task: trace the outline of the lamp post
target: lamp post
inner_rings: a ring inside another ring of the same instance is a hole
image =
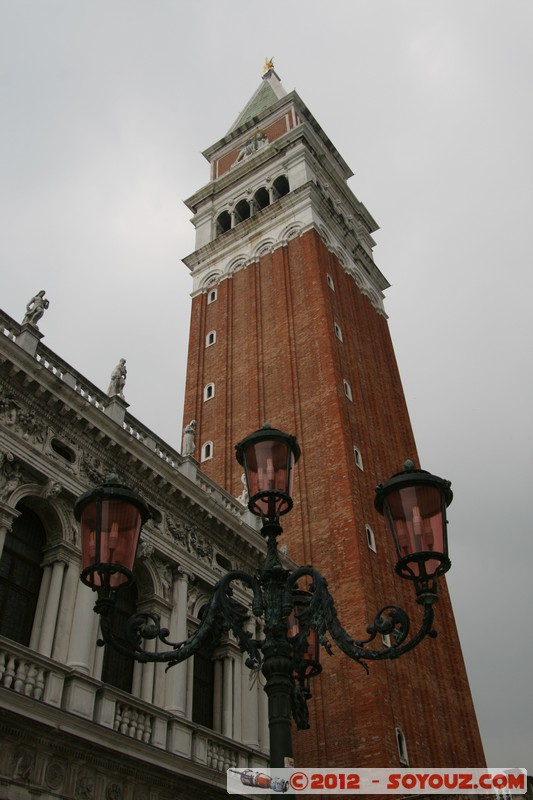
[[[446,530],[446,506],[453,500],[449,483],[406,462],[406,469],[377,488],[375,506],[388,519],[398,552],[397,573],[415,584],[416,599],[423,609],[419,630],[409,637],[410,621],[405,611],[396,605],[381,607],[367,631],[367,639],[353,639],[341,625],[325,578],[310,564],[290,571],[282,565],[276,541],[282,532],[280,517],[292,509],[291,491],[293,468],[301,453],[295,438],[266,425],[236,445],[236,458],[244,468],[249,494],[248,509],[260,517],[267,548],[265,560],[253,576],[241,571],[229,571],[217,584],[199,628],[184,642],[168,642],[169,630],[161,628],[158,616],[148,611],[129,618],[125,631],[128,647],[117,640],[111,629],[111,616],[118,591],[133,580],[132,570],[142,524],[149,518],[149,509],[141,498],[112,476],[106,483],[82,495],[75,504],[75,516],[81,523],[83,566],[81,580],[99,594],[94,610],[100,615],[102,638],[97,644],[106,644],[140,662],[167,662],[170,667],[195,654],[204,643],[216,641],[229,629],[234,634],[250,668],[262,668],[268,700],[271,767],[290,766],[292,758],[291,718],[300,730],[309,728],[307,702],[311,696],[309,680],[320,672],[319,645],[332,652],[327,636],[348,656],[369,670],[365,662],[399,657],[415,647],[426,635],[432,636],[433,606],[437,599],[437,578],[449,569]],[[258,640],[243,628],[249,613],[233,598],[232,581],[240,581],[252,591],[252,614],[264,618],[264,639]],[[144,640],[156,638],[169,647],[168,651],[154,652],[143,649]],[[369,646],[379,634],[390,634],[392,646],[379,649]],[[303,589],[298,582],[308,583]]]

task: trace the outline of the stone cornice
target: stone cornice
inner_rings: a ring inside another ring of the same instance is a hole
[[[326,245],[338,258],[345,271],[353,277],[361,290],[369,296],[378,313],[384,314],[383,301],[383,291],[390,286],[361,243],[355,231],[348,229],[344,223],[333,214],[324,191],[312,181],[286,195],[273,204],[183,259],[193,274],[193,295],[204,290],[216,280],[220,281],[231,277],[233,273],[254,263],[265,253],[286,245],[289,240],[312,229],[316,230]]]
[[[61,486],[62,497],[71,501],[109,472],[119,470],[122,477],[141,493],[152,506],[179,519],[186,519],[214,537],[213,542],[225,542],[254,560],[264,551],[264,542],[257,530],[256,521],[242,505],[200,472],[199,466],[170,448],[128,414],[122,426],[106,414],[100,402],[96,404],[83,395],[58,372],[45,367],[13,341],[13,337],[1,336],[0,341],[0,378],[14,404],[26,412],[30,409],[47,433],[38,440],[27,437],[16,423],[3,427],[0,438],[3,447],[13,454],[26,468],[38,485],[44,486],[50,477],[52,460],[54,474]],[[53,435],[57,435],[76,451],[76,460],[72,464],[56,456],[49,446]],[[171,539],[161,541],[157,525],[148,522],[146,530],[158,540],[158,550],[169,556],[177,552]],[[94,479],[87,477],[85,466],[88,457],[98,467]],[[82,376],[75,376],[78,383]]]

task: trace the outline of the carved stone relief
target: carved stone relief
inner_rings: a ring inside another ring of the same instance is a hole
[[[51,761],[47,766],[45,770],[45,782],[48,787],[53,790],[59,790],[62,788],[65,778],[66,770],[65,765],[57,761]]]
[[[22,404],[7,394],[2,394],[0,397],[0,417],[5,425],[19,432],[24,440],[36,444],[43,445],[46,439],[47,426],[38,416],[35,412]]]
[[[189,553],[193,554],[199,559],[211,563],[214,555],[214,550],[211,543],[195,526],[188,524],[184,524],[168,519],[167,526],[170,533],[175,542],[186,549]]]
[[[106,800],[122,800],[123,793],[122,786],[115,782],[110,784],[106,787],[105,796]]]
[[[57,497],[62,491],[62,487],[60,483],[51,479],[49,479],[43,488],[41,495],[44,499],[53,499]]]
[[[3,393],[0,397],[0,414],[5,425],[11,427],[15,425],[19,406],[13,398]]]
[[[92,483],[96,485],[104,482],[105,477],[108,472],[99,459],[89,454],[84,452],[81,457],[80,462],[81,471],[88,479]]]
[[[76,776],[75,795],[76,800],[93,800],[95,785],[94,775],[83,767]]]
[[[25,480],[20,463],[16,460],[11,452],[3,450],[0,454],[0,500],[7,501],[13,493]]]
[[[30,782],[34,768],[35,756],[31,751],[25,748],[18,748],[13,752],[12,771],[12,775],[15,780],[25,782]]]

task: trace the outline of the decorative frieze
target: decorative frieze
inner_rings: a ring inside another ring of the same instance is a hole
[[[200,532],[196,526],[167,518],[167,526],[168,530],[175,542],[202,561],[212,564],[214,553],[214,549],[212,544],[207,537]]]

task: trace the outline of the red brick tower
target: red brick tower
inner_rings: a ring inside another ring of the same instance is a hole
[[[375,485],[401,469],[406,458],[416,459],[415,445],[382,302],[388,284],[374,262],[372,233],[378,226],[346,184],[352,172],[297,94],[285,91],[272,68],[229,132],[204,153],[211,166],[211,181],[187,201],[196,230],[196,251],[184,260],[194,279],[184,422],[196,419],[196,456],[203,470],[236,497],[242,492],[241,471],[234,457],[234,444],[266,422],[296,435],[303,452],[295,475],[294,510],[285,519],[282,540],[294,561],[313,564],[327,577],[343,625],[356,638],[363,638],[378,609],[390,603],[403,605],[417,628],[422,609],[413,601],[413,588],[394,574],[395,555],[388,531],[373,506]],[[314,681],[310,713],[311,729],[295,735],[297,764],[312,766],[374,767],[383,766],[483,766],[484,757],[446,585],[441,579],[436,617],[437,640],[426,639],[416,650],[395,661],[370,664],[370,675],[337,650],[332,658],[323,654],[324,673]]]

